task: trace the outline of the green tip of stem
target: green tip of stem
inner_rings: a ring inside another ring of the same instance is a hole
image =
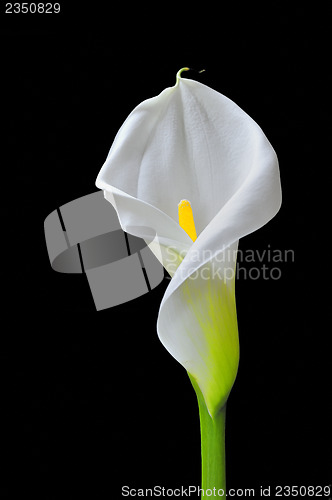
[[[181,75],[183,71],[188,71],[193,69],[188,67],[183,67],[185,68],[182,68],[177,72],[176,77],[176,85],[178,84],[181,77]],[[203,69],[199,71],[198,70],[194,70],[194,71],[198,71],[198,73],[202,73],[205,72],[205,69]]]
[[[183,71],[187,71],[191,69],[187,67],[183,67],[185,68],[182,68],[177,72],[176,77],[176,83],[178,83],[180,78],[181,78],[181,74]]]

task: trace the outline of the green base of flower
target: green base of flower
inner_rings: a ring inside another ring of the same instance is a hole
[[[226,405],[212,418],[207,409],[204,398],[196,382],[190,374],[188,374],[197,396],[199,409],[201,436],[202,475],[201,487],[203,491],[210,490],[207,495],[202,493],[202,498],[209,496],[221,498],[226,495],[225,439],[225,431]]]

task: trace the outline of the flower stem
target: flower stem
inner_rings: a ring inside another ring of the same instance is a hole
[[[201,487],[203,491],[201,498],[206,498],[205,490],[211,490],[212,494],[208,492],[209,496],[221,498],[226,497],[225,438],[225,429],[226,403],[214,417],[211,417],[206,406],[205,401],[196,381],[189,374],[189,377],[195,390],[197,397],[199,409],[201,437],[202,476]]]

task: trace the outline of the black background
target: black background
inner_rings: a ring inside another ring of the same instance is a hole
[[[182,75],[197,79],[231,98],[261,125],[279,157],[284,200],[281,211],[266,227],[240,241],[240,249],[293,249],[295,260],[282,263],[280,280],[239,280],[236,287],[241,355],[239,373],[228,403],[227,430],[227,487],[245,488],[274,485],[323,485],[331,483],[331,376],[330,325],[323,320],[330,277],[326,214],[323,187],[330,182],[327,147],[330,131],[329,94],[330,90],[328,10],[301,4],[290,7],[271,1],[268,8],[256,5],[190,4],[133,5],[109,6],[79,2],[74,6],[62,1],[60,15],[5,15],[1,4],[2,117],[5,129],[2,135],[2,213],[3,217],[1,391],[1,452],[4,464],[1,469],[0,498],[17,498],[22,494],[44,499],[121,498],[121,485],[139,488],[199,485],[200,477],[199,424],[195,396],[183,368],[165,351],[156,334],[157,311],[168,280],[147,295],[126,304],[96,313],[85,276],[54,273],[49,264],[43,233],[43,221],[50,212],[65,203],[96,190],[94,183],[118,128],[135,105],[174,84],[176,71],[186,65],[206,72]]]

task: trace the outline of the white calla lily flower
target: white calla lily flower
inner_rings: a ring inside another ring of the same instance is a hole
[[[225,96],[198,82],[180,77],[182,69],[178,74],[175,86],[166,89],[157,96],[141,103],[132,111],[120,129],[96,181],[97,187],[104,190],[105,196],[116,209],[123,230],[144,239],[172,276],[160,307],[157,328],[160,340],[173,357],[185,367],[195,385],[199,387],[211,417],[217,414],[225,404],[237,373],[239,353],[235,300],[235,269],[238,240],[267,223],[278,212],[281,202],[281,191],[277,156],[261,129],[242,109]],[[178,204],[184,199],[190,201],[195,223],[197,238],[194,242],[178,219]]]
[[[225,412],[227,399],[236,377],[239,358],[239,347],[235,298],[235,272],[237,248],[239,239],[263,226],[278,212],[281,202],[281,192],[278,162],[275,152],[259,126],[231,100],[201,83],[188,79],[183,79],[179,70],[175,87],[167,88],[156,97],[144,101],[134,109],[120,129],[96,181],[116,210],[123,230],[144,239],[172,277],[161,304],[157,324],[159,338],[168,351],[185,367],[196,392],[200,411],[202,460],[202,490],[217,488],[219,496],[225,496]]]

